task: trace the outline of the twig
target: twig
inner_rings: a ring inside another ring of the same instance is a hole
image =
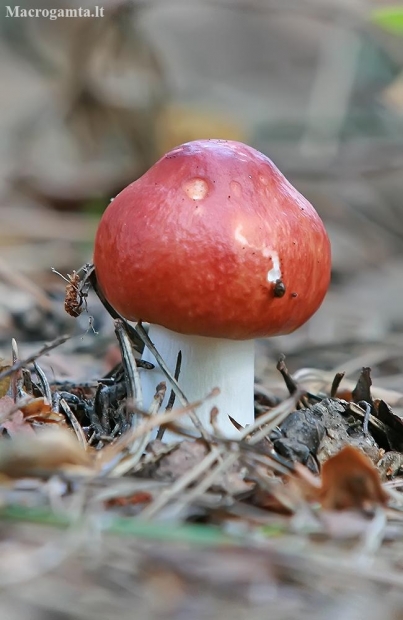
[[[115,331],[121,351],[123,364],[125,371],[127,382],[127,403],[131,402],[135,404],[138,409],[142,409],[143,405],[142,387],[135,358],[133,352],[130,338],[129,337],[125,323],[120,318],[114,321],[115,327]],[[133,412],[131,422],[132,426],[136,424],[140,418]]]
[[[170,383],[174,392],[183,406],[187,405],[189,402],[175,379],[170,372],[162,358],[151,341],[147,333],[140,322],[134,328],[122,317],[118,313],[109,303],[103,294],[98,284],[96,274],[96,269],[91,271],[88,277],[94,290],[107,311],[115,320],[119,320],[124,324],[129,337],[136,349],[142,352],[145,344],[153,354],[157,361],[162,371]],[[209,443],[208,434],[200,422],[195,412],[192,409],[189,414],[195,426],[208,445]],[[142,343],[139,348],[139,341]]]
[[[50,343],[45,345],[37,352],[29,356],[23,360],[20,360],[16,362],[10,367],[0,372],[0,380],[1,380],[13,374],[42,356],[45,355],[52,350],[61,345],[72,337],[68,335],[64,335],[55,339],[55,340]]]
[[[255,446],[251,446],[245,443],[239,444],[241,455],[247,463],[251,460],[265,467],[271,467],[273,470],[282,475],[288,475],[296,470],[293,461],[288,461],[275,453],[270,454],[260,453]]]
[[[31,374],[30,370],[26,368],[23,368],[21,372],[22,374],[22,385],[24,392],[29,394],[33,394],[33,388]]]
[[[182,360],[182,353],[183,352],[179,351],[177,357],[174,375],[175,380],[178,381],[180,373],[181,366]],[[173,389],[171,389],[170,396],[166,407],[166,411],[170,410],[173,408],[175,401],[175,393]],[[162,440],[163,436],[165,432],[166,428],[161,426],[158,430],[157,437],[158,440]]]
[[[202,461],[197,464],[189,471],[182,476],[168,489],[159,496],[141,512],[141,518],[144,519],[151,518],[172,499],[197,479],[202,474],[211,467],[218,457],[218,455],[222,456],[222,452],[223,448],[222,447],[217,451],[211,452],[206,455]]]
[[[297,391],[298,385],[290,374],[285,362],[285,356],[286,355],[282,354],[279,359],[276,368],[281,374],[283,378],[290,395],[292,395]]]
[[[46,375],[39,365],[34,361],[33,365],[37,376],[41,385],[43,393],[47,400],[50,405],[52,402],[52,395],[49,383],[47,379]]]
[[[182,513],[188,505],[205,493],[208,489],[216,480],[217,476],[224,473],[237,460],[231,457],[235,456],[231,454],[213,469],[206,477],[202,479],[198,485],[183,495],[170,512],[169,516],[176,519],[180,518]],[[249,451],[248,454],[254,461],[266,468],[270,466],[274,468],[278,473],[285,475],[290,475],[293,471],[292,465],[285,467],[281,465],[274,459],[264,455],[260,455]],[[248,476],[252,482],[258,479],[259,485],[275,495],[279,487],[272,480],[265,477],[253,468],[254,477]],[[245,459],[245,463],[250,471],[251,465],[249,461]],[[237,458],[241,455],[237,454]],[[244,443],[243,447],[246,447]]]
[[[125,455],[122,451],[122,460],[114,465],[109,474],[111,476],[123,476],[134,468],[140,460],[146,447],[149,442],[151,434],[150,430],[137,440],[133,441],[127,450],[129,455]],[[166,388],[166,384],[162,382],[158,385],[152,402],[148,412],[150,417],[157,415],[165,396]]]
[[[153,451],[145,453],[141,461],[132,469],[131,473],[135,473],[141,470],[150,465],[153,465],[157,462],[164,456],[165,456],[173,451],[178,447],[177,443],[166,443],[160,445],[158,451],[159,452],[155,453]]]
[[[178,382],[180,373],[182,361],[182,353],[183,352],[179,351],[177,357],[177,359],[174,373],[174,377],[177,382]],[[167,405],[166,410],[172,409],[174,405],[175,399],[175,394],[174,390],[171,390],[169,400]]]
[[[373,562],[373,558],[378,551],[384,539],[387,522],[387,517],[386,512],[383,508],[378,507],[375,512],[374,516],[368,528],[365,529],[363,538],[356,551],[356,557],[354,558],[357,563],[362,566],[370,566]]]
[[[300,387],[305,386],[304,390],[309,392],[313,390],[318,391],[324,391],[329,392],[334,376],[334,371],[325,371],[308,367],[297,370],[293,375]],[[392,407],[403,401],[403,392],[380,387],[372,386],[371,392],[373,400],[379,399],[385,401]],[[357,383],[344,378],[343,384],[345,389],[352,391]]]
[[[357,403],[364,411],[363,430],[363,434],[367,436],[368,436],[369,431],[368,427],[369,425],[369,421],[371,413],[372,407],[370,403],[366,401],[360,401]]]
[[[193,402],[179,409],[175,409],[166,412],[158,416],[158,419],[150,418],[148,413],[139,411],[142,415],[147,416],[147,420],[138,427],[132,431],[128,431],[120,440],[124,439],[130,442],[129,433],[132,439],[141,436],[145,433],[161,424],[165,424],[171,422],[184,415],[189,413],[193,409],[195,409],[202,405],[206,400],[216,396],[218,392],[218,388],[214,388],[205,398]]]
[[[183,511],[189,503],[193,502],[195,499],[207,491],[217,479],[221,475],[225,473],[231,466],[235,464],[239,457],[238,451],[228,455],[209,472],[184,498],[177,503],[177,508],[179,513]]]
[[[176,517],[193,501],[198,497],[204,493],[210,488],[220,475],[224,474],[231,467],[235,464],[239,457],[239,452],[240,444],[234,441],[232,445],[235,451],[225,456],[222,461],[217,464],[189,493],[187,493],[185,497],[177,502],[177,510]],[[154,502],[148,506],[150,510]],[[290,473],[289,470],[285,473]]]
[[[18,392],[18,377],[17,372],[12,378],[10,384],[10,388],[13,399],[15,403],[20,395],[21,396]],[[17,363],[19,358],[18,347],[16,340],[13,337],[11,341],[12,363],[14,365]]]
[[[343,379],[345,375],[345,372],[337,372],[334,377],[331,387],[330,391],[330,395],[332,398],[336,397],[338,390]]]
[[[252,431],[257,430],[258,427],[264,427],[259,430],[250,438],[249,442],[251,445],[255,445],[260,441],[267,437],[267,436],[274,428],[274,427],[279,425],[285,420],[295,407],[301,395],[301,391],[297,390],[292,396],[281,403],[271,411],[264,414],[257,419],[254,424],[247,428],[241,433],[241,437],[244,438]]]
[[[234,440],[227,442],[234,451],[223,457],[224,453],[229,447],[222,445],[216,450],[219,454],[210,453],[197,465],[193,469],[181,476],[171,488],[165,491],[142,511],[141,517],[148,518],[153,517],[182,490],[195,480],[202,473],[212,465],[219,455],[224,458],[218,462],[215,468],[196,485],[194,489],[188,493],[184,499],[179,501],[179,510],[182,511],[189,503],[202,494],[213,484],[217,477],[229,469],[238,459],[242,440],[247,439],[248,444],[255,445],[262,439],[291,412],[300,396],[301,391],[297,390],[294,395],[261,417],[251,426],[240,432],[240,440]],[[267,425],[261,431],[252,436],[248,435],[263,424]]]
[[[142,340],[136,332],[136,330],[113,308],[107,300],[99,286],[96,275],[96,270],[94,269],[88,273],[88,279],[91,284],[94,291],[107,311],[113,319],[117,320],[121,320],[124,324],[127,332],[133,345],[139,353],[142,353],[144,348],[144,344]]]
[[[78,442],[82,445],[85,450],[87,450],[87,441],[82,428],[73,412],[64,398],[60,399],[60,406],[65,414],[68,418],[76,435]]]
[[[137,410],[137,411],[148,418],[137,427],[129,430],[123,435],[111,446],[104,449],[99,458],[104,462],[107,458],[107,463],[103,465],[101,462],[102,476],[110,470],[110,461],[116,459],[116,455],[127,448],[136,439],[142,436],[161,424],[170,422],[188,413],[192,409],[196,408],[204,403],[206,399],[211,398],[217,395],[217,388],[207,395],[204,399],[193,402],[183,408],[169,411],[157,416],[150,417],[148,413]],[[115,460],[114,467],[117,462]]]
[[[227,450],[238,450],[240,456],[245,453],[245,457],[250,457],[267,467],[270,467],[281,474],[286,474],[294,471],[294,464],[278,454],[273,450],[269,454],[266,449],[260,445],[260,441],[255,444],[251,444],[248,440],[238,440],[230,439],[217,435],[213,434],[211,439],[214,443],[227,448]],[[179,426],[178,422],[175,421],[171,423],[166,423],[167,428],[187,439],[194,441],[195,438],[188,427]],[[275,420],[272,427],[277,424],[277,420]],[[266,431],[271,432],[272,428]]]

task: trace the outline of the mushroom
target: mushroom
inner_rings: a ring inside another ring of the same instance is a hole
[[[150,168],[143,176],[127,187],[111,202],[101,219],[95,241],[94,262],[99,285],[110,304],[127,320],[150,322],[149,336],[173,373],[179,350],[183,354],[179,383],[190,401],[202,398],[218,385],[221,393],[213,400],[206,401],[197,411],[202,423],[210,430],[210,415],[213,404],[219,409],[216,423],[221,433],[229,439],[238,435],[229,415],[243,428],[254,421],[254,339],[290,333],[306,322],[319,307],[328,289],[331,265],[330,244],[324,225],[314,208],[286,179],[269,158],[252,148],[239,142],[212,139],[190,142],[174,148]],[[148,405],[162,376],[157,364],[155,370],[142,371],[144,405]],[[156,363],[152,354],[146,349],[144,359]]]

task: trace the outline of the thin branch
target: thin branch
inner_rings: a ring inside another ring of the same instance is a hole
[[[127,402],[135,403],[137,408],[142,409],[143,405],[143,399],[141,382],[132,348],[132,345],[125,322],[121,318],[114,321],[115,327],[115,331],[121,351],[123,364],[127,381]],[[138,415],[132,413],[132,426],[139,420]]]
[[[241,432],[241,440],[233,440],[224,442],[216,449],[216,453],[210,453],[190,471],[181,476],[171,488],[165,491],[142,511],[141,516],[147,518],[153,517],[178,494],[192,483],[217,460],[217,465],[181,500],[177,504],[179,511],[183,511],[187,504],[202,494],[224,473],[238,460],[242,444],[254,446],[262,439],[292,411],[300,396],[299,390],[294,395],[260,418],[252,425]],[[250,433],[259,428],[264,423],[264,428],[251,437]],[[285,467],[281,461],[279,467]],[[229,447],[232,451],[228,454]]]
[[[45,373],[39,365],[34,361],[33,365],[37,376],[41,386],[43,393],[47,400],[50,405],[52,402],[52,395],[51,391],[50,386]]]
[[[73,412],[64,398],[60,399],[60,406],[65,414],[68,418],[76,435],[78,441],[86,451],[88,446],[87,441],[82,428]]]
[[[94,269],[88,273],[88,279],[94,291],[105,308],[112,318],[116,320],[120,320],[124,323],[127,332],[133,345],[139,353],[143,353],[144,345],[142,339],[138,335],[135,330],[110,304],[105,297],[102,291],[99,286],[96,275],[96,270]]]
[[[113,459],[115,467],[117,455],[122,451],[126,449],[131,445],[133,441],[139,438],[160,425],[174,420],[203,404],[207,398],[211,398],[217,395],[217,388],[211,392],[203,399],[193,402],[182,408],[169,411],[157,416],[150,417],[148,413],[137,409],[135,410],[147,418],[144,422],[137,427],[129,430],[123,435],[111,446],[104,449],[100,456],[100,466],[102,470],[102,475],[107,474],[110,470],[110,463]]]
[[[148,519],[155,516],[155,514],[175,497],[191,484],[202,474],[212,466],[217,459],[219,455],[222,456],[222,447],[217,451],[208,453],[204,459],[197,464],[189,471],[182,476],[168,489],[164,491],[150,504],[141,512],[141,519]]]
[[[127,448],[128,454],[124,452],[121,453],[123,459],[119,462],[114,464],[114,466],[110,471],[110,476],[123,476],[134,468],[138,463],[143,455],[144,451],[150,440],[151,434],[151,430],[143,434],[138,440],[134,440],[132,444]],[[150,417],[155,416],[158,414],[166,392],[166,384],[163,382],[157,386],[153,400],[149,409],[148,414]]]
[[[47,354],[47,353],[61,345],[72,337],[69,335],[65,335],[55,339],[55,340],[50,343],[45,345],[37,352],[29,356],[23,360],[20,360],[16,362],[10,367],[0,372],[0,380],[1,380],[17,372],[22,368],[28,365],[40,357]]]
[[[178,381],[180,373],[182,361],[182,353],[183,352],[179,351],[177,357],[174,375],[175,380]],[[171,389],[170,396],[166,408],[166,412],[172,409],[174,405],[175,401],[175,393],[173,389]],[[161,426],[158,430],[157,436],[156,438],[160,440],[163,438],[166,428]]]
[[[281,403],[271,411],[259,417],[255,423],[246,429],[246,431],[257,430],[257,432],[250,438],[249,442],[251,445],[255,445],[267,437],[267,436],[273,429],[284,421],[294,409],[301,395],[301,391],[299,390],[292,395],[292,396]],[[241,435],[245,438],[245,430]],[[258,431],[257,427],[261,427]]]

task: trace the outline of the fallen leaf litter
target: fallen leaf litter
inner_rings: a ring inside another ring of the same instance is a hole
[[[175,378],[165,369],[167,381],[157,386],[151,410],[143,412],[136,350],[149,343],[143,325],[129,326],[123,319],[113,316],[123,361],[98,382],[65,384],[50,380],[40,367],[40,358],[68,338],[64,337],[42,347],[37,353],[20,360],[17,346],[13,345],[13,363],[0,369],[0,423],[2,430],[0,466],[1,485],[0,496],[3,519],[54,520],[69,526],[79,518],[86,522],[96,516],[100,530],[117,532],[126,518],[133,536],[137,536],[142,523],[167,522],[180,528],[197,523],[203,524],[208,541],[209,527],[219,527],[221,544],[239,546],[259,544],[278,551],[278,540],[288,541],[303,531],[314,540],[318,535],[330,545],[339,540],[370,541],[378,551],[387,538],[403,538],[399,475],[402,464],[401,420],[377,390],[371,383],[370,368],[363,368],[355,386],[345,382],[340,372],[333,381],[318,371],[309,385],[306,372],[290,374],[282,357],[277,365],[289,392],[288,399],[274,398],[260,385],[255,386],[256,420],[248,429],[240,429],[240,441],[228,440],[202,429],[198,439],[196,428],[181,423],[182,414],[197,410],[198,403],[188,403]],[[180,440],[166,445],[153,436],[160,425],[177,433]],[[167,388],[177,395],[169,410],[159,410]],[[382,524],[375,539],[370,524]]]

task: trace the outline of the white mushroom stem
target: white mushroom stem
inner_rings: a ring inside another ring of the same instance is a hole
[[[230,420],[229,415],[243,427],[254,422],[254,340],[238,341],[197,336],[181,335],[159,326],[151,325],[148,335],[173,375],[175,370],[178,352],[182,351],[182,363],[178,382],[182,390],[190,402],[202,399],[216,387],[220,389],[219,395],[209,399],[198,408],[196,412],[202,424],[207,430],[212,431],[210,423],[210,413],[213,406],[219,409],[217,424],[221,434],[228,438],[236,438],[239,434]],[[144,404],[148,408],[154,395],[157,384],[162,381],[167,381],[167,393],[161,409],[163,411],[169,399],[170,386],[151,352],[145,348],[142,358],[156,365],[154,370],[140,370]],[[187,415],[180,419],[188,425],[193,425]],[[172,440],[173,436],[166,433],[163,440]],[[176,398],[175,407],[181,406]]]

